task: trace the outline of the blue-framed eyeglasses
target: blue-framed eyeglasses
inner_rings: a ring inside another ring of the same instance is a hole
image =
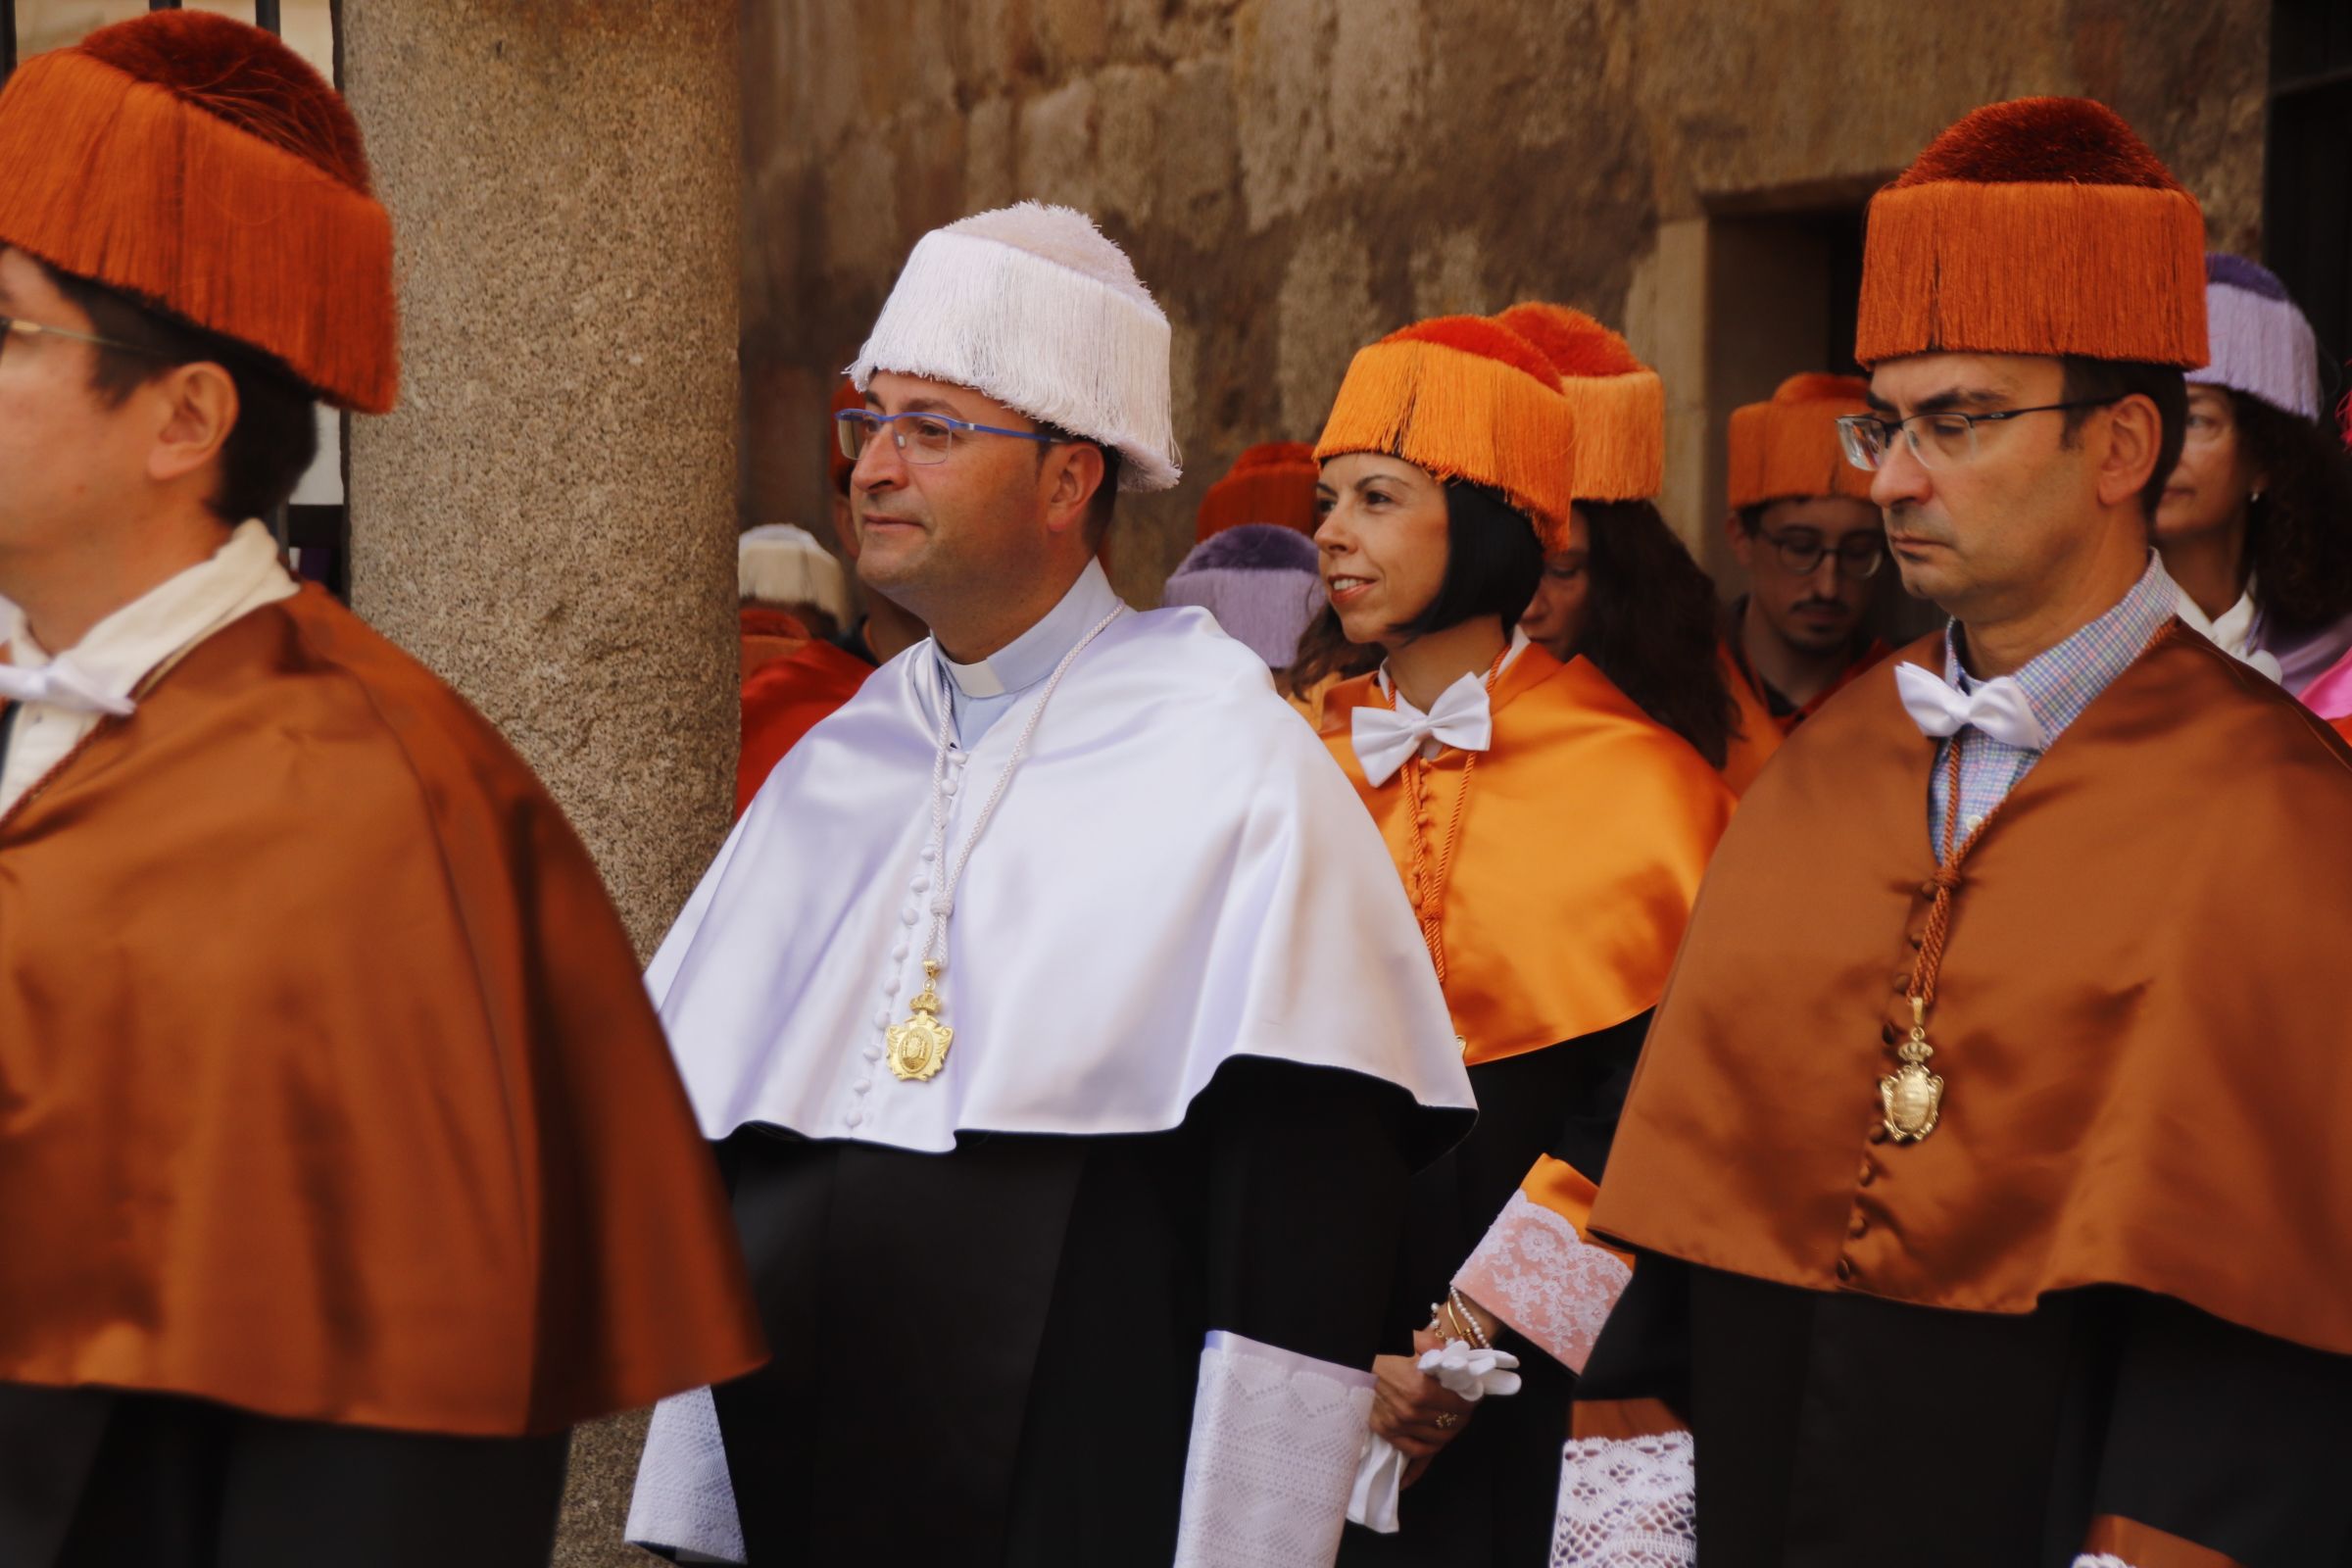
[[[906,463],[929,466],[945,462],[959,435],[986,434],[1050,444],[1068,439],[1056,434],[1002,428],[969,422],[928,412],[911,412],[891,416],[879,415],[867,410],[844,410],[835,415],[838,444],[843,455],[854,463],[874,439],[887,432]]]

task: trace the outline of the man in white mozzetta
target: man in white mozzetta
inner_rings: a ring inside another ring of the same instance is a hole
[[[1121,252],[1079,212],[1028,204],[960,220],[919,242],[852,371],[866,406],[842,412],[863,579],[933,628],[805,738],[769,778],[653,962],[650,979],[707,1135],[719,1143],[775,1365],[658,1412],[627,1534],[655,1546],[752,1563],[1327,1565],[1336,1549],[1372,1394],[1371,1365],[1409,1171],[1465,1130],[1472,1102],[1427,956],[1381,841],[1326,754],[1272,690],[1264,664],[1197,610],[1128,612],[1095,560],[1117,489],[1163,490],[1179,477],[1169,418],[1168,324]]]

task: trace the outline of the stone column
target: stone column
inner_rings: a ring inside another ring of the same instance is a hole
[[[402,409],[387,418],[352,420],[349,481],[355,608],[475,702],[539,771],[596,856],[641,952],[648,952],[704,868],[727,822],[738,723],[734,626],[740,155],[737,6],[717,3],[648,6],[637,0],[405,0],[340,7],[342,74],[397,228],[405,368]],[[571,1568],[644,1560],[618,1541],[641,1422],[619,1419],[577,1435],[560,1561]]]

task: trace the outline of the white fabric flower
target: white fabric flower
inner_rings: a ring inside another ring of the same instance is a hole
[[[1517,1394],[1523,1381],[1516,1370],[1520,1362],[1514,1354],[1497,1349],[1476,1348],[1461,1340],[1449,1340],[1444,1348],[1427,1351],[1419,1358],[1418,1367],[1458,1397],[1475,1402],[1490,1395],[1499,1396]]]

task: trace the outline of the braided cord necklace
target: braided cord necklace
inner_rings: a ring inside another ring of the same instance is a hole
[[[921,956],[925,984],[905,1021],[887,1029],[885,1038],[891,1071],[902,1081],[924,1082],[943,1069],[955,1031],[941,1020],[943,1005],[937,987],[945,968],[945,940],[956,894],[975,849],[1027,752],[1047,707],[1065,676],[1090,644],[1127,611],[1123,604],[1103,616],[1060,660],[1029,712],[1006,761],[951,866],[945,861],[952,791],[948,778],[954,732],[953,694],[941,675],[940,715],[931,791],[932,834],[922,859],[941,866],[944,880],[930,903],[931,919]]]
[[[1965,841],[1956,842],[1961,807],[1961,738],[1955,733],[1946,749],[1946,802],[1938,861],[1931,879],[1932,903],[1906,993],[1913,1013],[1909,1036],[1898,1048],[1899,1067],[1879,1082],[1886,1131],[1898,1144],[1922,1141],[1934,1131],[1939,1120],[1944,1080],[1926,1066],[1935,1050],[1926,1039],[1925,1016],[1935,997],[1962,864],[2006,802],[2006,798],[1979,820]]]

